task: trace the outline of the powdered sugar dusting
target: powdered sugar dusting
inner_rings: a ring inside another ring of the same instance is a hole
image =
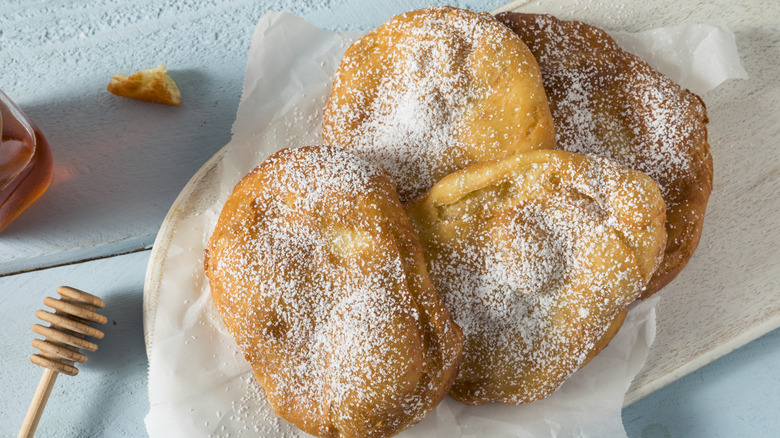
[[[495,180],[485,191],[504,184],[503,195],[482,209],[469,205],[469,199],[478,199],[480,190],[470,192],[455,204],[439,207],[459,213],[444,213],[438,224],[418,224],[429,258],[429,273],[464,334],[464,360],[453,390],[456,397],[479,402],[495,400],[507,403],[523,403],[546,397],[583,363],[617,314],[637,298],[652,273],[637,260],[660,254],[664,240],[657,239],[646,248],[638,247],[641,240],[632,235],[643,233],[654,215],[663,210],[660,194],[649,181],[639,185],[624,176],[628,171],[603,158],[590,157],[581,165],[568,168],[552,155],[546,162],[536,162],[527,170],[507,180]],[[626,225],[626,216],[638,221],[635,227]],[[634,195],[624,195],[618,190],[625,184],[631,186],[625,192]],[[663,222],[654,224],[656,233],[661,231]]]
[[[630,168],[643,172],[658,182],[668,204],[676,201],[674,192],[681,180],[690,179],[692,161],[702,143],[702,120],[706,121],[703,106],[697,98],[653,69],[637,57],[622,51],[608,34],[578,22],[562,22],[544,14],[525,18],[513,25],[510,13],[504,20],[514,29],[537,57],[556,124],[556,135],[560,149],[583,153],[595,153],[617,161]]]
[[[622,50],[608,34],[592,26],[576,21],[562,21],[548,15],[505,13],[497,17],[515,31],[538,59],[556,128],[558,147],[568,151],[597,154],[649,175],[659,185],[668,209],[667,231],[669,243],[665,260],[644,296],[648,296],[666,285],[681,271],[695,250],[701,231],[708,198],[712,188],[712,159],[707,141],[707,116],[704,104],[696,95],[678,85],[636,56]]]
[[[401,200],[406,201],[430,188],[437,179],[458,168],[454,163],[469,163],[475,159],[468,150],[483,146],[501,156],[507,148],[506,143],[517,142],[539,116],[534,109],[512,107],[509,111],[530,111],[525,121],[517,124],[503,113],[503,109],[479,103],[494,99],[501,104],[499,97],[516,85],[507,78],[526,77],[540,82],[538,69],[534,64],[512,65],[520,56],[510,60],[500,56],[486,56],[500,51],[507,40],[527,51],[493,16],[448,8],[431,8],[422,14],[418,11],[395,17],[351,47],[342,60],[326,110],[323,131],[325,142],[350,149],[367,160],[388,170],[395,180]],[[466,122],[476,115],[483,120],[501,119],[508,129],[475,128],[476,124]],[[478,76],[475,71],[490,68],[496,72],[488,81]],[[538,99],[546,102],[540,85]],[[374,52],[380,52],[380,58],[368,58]]]
[[[387,430],[397,429],[420,420],[436,404],[419,389],[436,392],[442,383],[441,375],[426,375],[420,368],[424,361],[445,361],[441,370],[454,367],[460,351],[451,346],[431,347],[432,315],[422,314],[414,292],[408,288],[404,256],[393,241],[393,219],[382,213],[391,205],[403,214],[385,172],[343,150],[322,147],[286,150],[272,156],[240,183],[227,203],[209,246],[209,276],[216,305],[263,386],[276,412],[310,433],[325,434],[352,427],[352,434],[378,428],[370,421],[381,421]]]
[[[442,166],[441,160],[457,141],[459,121],[465,118],[466,102],[479,98],[477,89],[467,86],[471,79],[465,69],[452,69],[453,65],[461,62],[470,49],[468,41],[481,40],[484,30],[474,22],[455,19],[450,27],[447,22],[431,23],[424,28],[405,25],[396,19],[398,27],[409,33],[409,38],[402,44],[394,46],[394,56],[403,61],[392,64],[377,88],[377,98],[372,101],[367,110],[374,115],[353,134],[355,151],[389,170],[401,186],[404,197],[424,191],[434,183],[437,176],[430,171]]]

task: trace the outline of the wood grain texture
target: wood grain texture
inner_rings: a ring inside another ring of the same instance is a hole
[[[79,365],[79,374],[75,376],[60,375],[52,391],[37,429],[36,437],[99,437],[145,436],[143,418],[148,409],[147,388],[147,362],[143,343],[142,306],[143,279],[150,252],[146,251],[116,257],[0,278],[0,305],[11,317],[0,340],[0,348],[3,352],[0,362],[0,381],[4,390],[0,394],[0,412],[4,413],[0,425],[0,437],[15,436],[20,427],[41,375],[42,368],[30,362],[29,355],[36,352],[29,341],[37,336],[29,329],[33,323],[40,322],[35,315],[44,297],[54,295],[58,286],[67,284],[98,296],[105,301],[106,307],[99,312],[107,318],[107,324],[99,327],[106,333],[103,339],[93,340],[98,346],[97,351],[88,353],[88,362]]]
[[[32,335],[28,326],[36,321],[35,312],[44,296],[49,296],[60,284],[71,284],[102,297],[107,303],[104,313],[108,318],[105,337],[77,377],[62,376],[58,379],[38,429],[38,437],[70,437],[93,436],[116,437],[147,437],[143,420],[149,408],[147,394],[147,361],[144,350],[141,317],[142,278],[149,258],[149,251],[101,260],[0,278],[0,306],[14,316],[0,342],[0,380],[5,390],[0,395],[0,411],[5,415],[0,425],[0,436],[14,436],[22,422],[28,402],[34,392],[42,369],[30,363],[28,357],[34,350],[29,343]],[[780,358],[780,329],[732,353],[626,408],[623,417],[629,437],[699,436],[716,437],[753,436],[769,436],[780,427],[775,409],[780,403],[780,385],[776,365]]]
[[[623,423],[629,437],[654,438],[683,437],[773,437],[780,429],[780,417],[777,413],[780,402],[780,377],[777,372],[777,364],[780,360],[780,328],[632,404],[623,410]]]
[[[58,373],[50,369],[44,369],[44,370],[35,392],[31,403],[18,434],[16,438],[33,438],[45,407],[57,378]]]

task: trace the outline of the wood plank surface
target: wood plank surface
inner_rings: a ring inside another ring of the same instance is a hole
[[[85,352],[88,362],[76,365],[80,372],[75,376],[60,375],[56,381],[37,429],[36,437],[98,437],[145,436],[143,418],[148,410],[147,385],[147,359],[145,354],[142,321],[142,295],[144,274],[149,256],[149,250],[131,254],[0,278],[0,307],[12,317],[0,339],[0,379],[3,394],[0,398],[0,412],[4,413],[0,425],[0,437],[16,436],[44,368],[30,362],[29,356],[37,351],[31,344],[32,339],[41,338],[29,328],[36,323],[43,323],[34,316],[38,309],[52,310],[43,305],[44,297],[57,297],[57,286],[68,285],[96,295],[105,301],[106,307],[98,312],[109,320],[100,327],[105,333],[104,338],[95,341],[99,348],[94,352]]]

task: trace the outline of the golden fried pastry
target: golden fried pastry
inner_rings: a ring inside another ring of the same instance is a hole
[[[707,116],[705,106],[699,97],[678,85],[637,57],[622,50],[608,34],[592,26],[576,21],[561,21],[551,16],[514,13],[502,13],[497,18],[516,32],[531,50],[538,60],[556,128],[558,147],[567,151],[598,154],[645,173],[658,183],[668,208],[666,228],[668,240],[663,263],[642,296],[646,298],[672,281],[685,266],[695,250],[701,233],[706,206],[712,187],[713,164],[707,139]]]
[[[446,394],[456,374],[462,352],[462,336],[428,277],[419,241],[398,200],[394,186],[386,172],[339,148],[306,147],[283,150],[273,155],[239,182],[224,206],[208,246],[205,267],[216,307],[253,369],[275,412],[307,433],[322,437],[388,437],[420,421]]]
[[[601,157],[552,150],[521,153],[498,161],[479,163],[443,178],[426,194],[407,205],[407,212],[420,237],[431,278],[464,335],[464,359],[450,395],[468,405],[494,401],[514,405],[542,399],[558,388],[565,379],[606,346],[621,325],[628,305],[638,297],[661,261],[665,240],[665,206],[657,185],[649,177]]]
[[[436,7],[407,13],[395,17],[351,45],[343,56],[324,112],[323,139],[325,144],[342,147],[389,171],[395,181],[402,203],[424,192],[443,176],[472,163],[501,157],[520,151],[555,147],[553,125],[536,60],[518,37],[489,14],[448,7]]]
[[[134,73],[128,76],[120,74],[113,76],[106,89],[113,94],[134,99],[176,106],[181,105],[181,94],[174,80],[168,75],[165,65],[158,65],[157,67],[144,70]]]

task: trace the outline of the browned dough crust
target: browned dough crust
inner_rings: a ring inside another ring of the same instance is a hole
[[[657,184],[645,175],[600,157],[555,150],[543,150],[517,154],[505,159],[476,164],[443,178],[427,193],[405,207],[421,239],[431,278],[464,335],[464,355],[459,374],[449,394],[468,405],[496,401],[509,404],[520,404],[545,398],[607,345],[622,324],[626,308],[637,299],[659,265],[666,242],[664,226],[666,209]]]
[[[383,437],[393,435],[418,422],[446,396],[461,360],[462,336],[428,277],[420,243],[398,200],[394,187],[386,172],[341,149],[325,146],[282,150],[267,159],[239,182],[226,202],[208,244],[205,265],[213,299],[227,327],[248,360],[274,411],[306,432],[321,437]]]
[[[517,34],[531,50],[539,63],[556,130],[558,148],[569,151],[601,155],[649,175],[658,183],[668,208],[666,227],[668,239],[664,260],[642,296],[646,298],[664,287],[680,273],[695,251],[701,234],[706,207],[712,189],[713,163],[707,138],[707,115],[705,105],[699,97],[676,84],[636,56],[625,51],[605,32],[593,26],[577,21],[561,21],[552,16],[506,12],[496,16]]]
[[[395,180],[401,201],[405,202],[424,192],[445,175],[473,163],[498,158],[521,151],[554,147],[554,129],[538,67],[532,54],[519,38],[489,14],[448,7],[434,7],[398,15],[350,46],[341,60],[324,113],[323,143],[342,147],[387,170]]]

